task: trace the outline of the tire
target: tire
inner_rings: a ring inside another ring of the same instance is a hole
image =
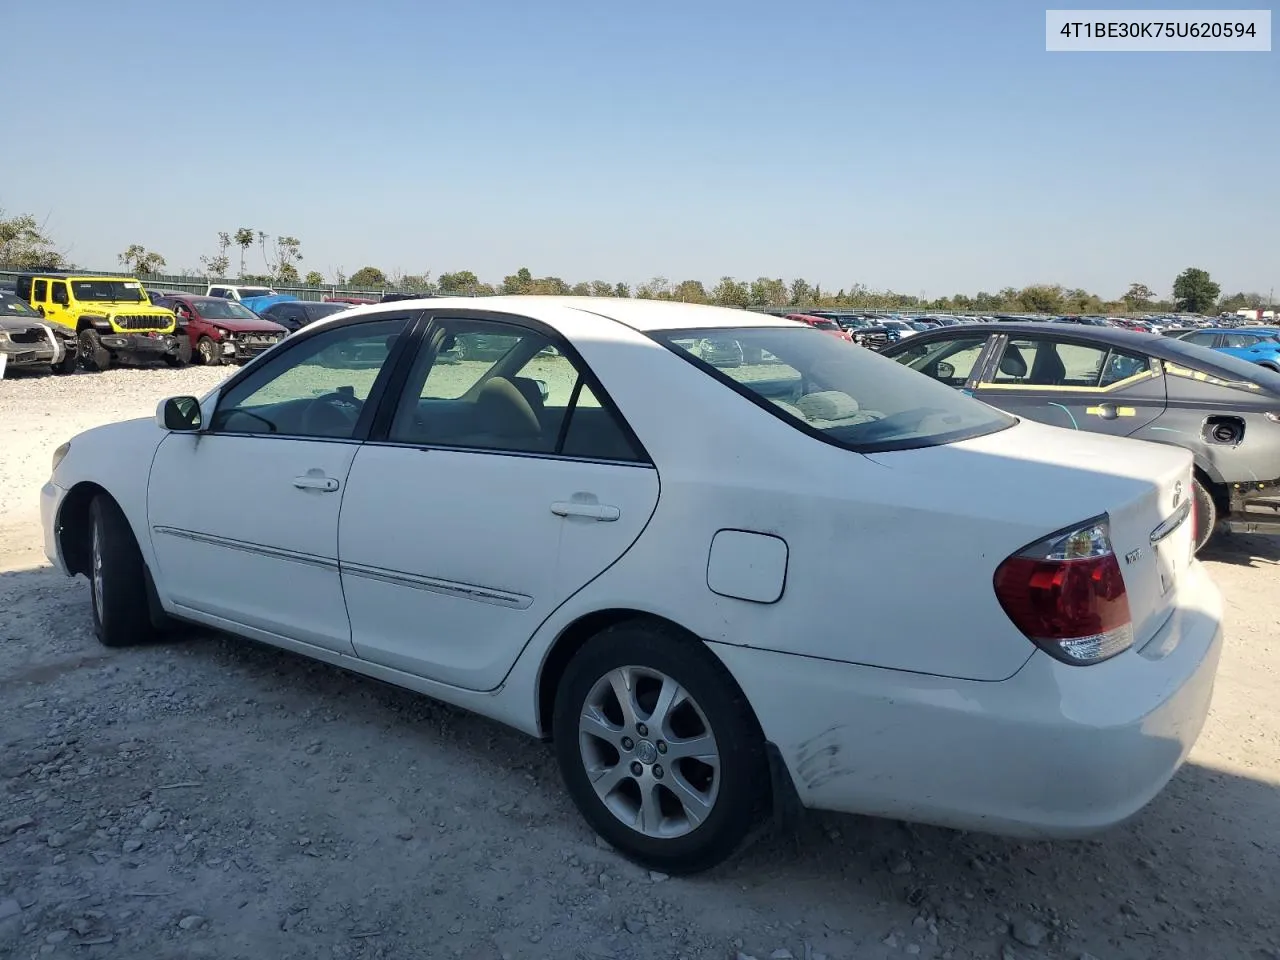
[[[154,641],[158,634],[150,616],[147,589],[147,571],[138,545],[128,521],[115,501],[105,494],[99,494],[90,505],[91,540],[89,572],[93,626],[99,641],[106,647],[125,647]]]
[[[770,778],[763,737],[750,707],[728,671],[700,641],[664,627],[631,620],[607,629],[589,640],[570,660],[556,692],[552,731],[558,763],[569,794],[588,823],[624,855],[648,867],[672,874],[694,873],[715,866],[732,855],[768,810]],[[679,691],[674,705],[668,712],[656,702],[670,690]],[[694,739],[703,744],[698,754],[716,758],[716,768],[692,756]],[[689,755],[672,759],[682,737]],[[617,689],[630,701],[629,713],[623,711]],[[584,718],[594,734],[581,732]],[[598,791],[598,785],[608,781],[613,787]]]
[[[166,364],[172,367],[179,367],[187,365],[191,363],[193,354],[193,349],[189,337],[182,333],[178,342],[178,354],[167,354],[164,359]]]
[[[1212,494],[1197,478],[1193,483],[1193,502],[1192,515],[1195,552],[1199,553],[1211,540],[1215,532],[1217,524],[1217,506]]]
[[[53,373],[59,375],[67,375],[75,373],[79,365],[79,355],[68,350],[62,360],[52,366]]]
[[[98,333],[93,328],[85,328],[78,333],[79,361],[87,370],[98,372],[105,371],[110,368],[112,358],[109,350],[102,346]]]
[[[196,353],[200,358],[200,362],[205,365],[212,366],[220,365],[222,361],[222,356],[220,348],[213,340],[206,336],[200,338],[196,346]]]

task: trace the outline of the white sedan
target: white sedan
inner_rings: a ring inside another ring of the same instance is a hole
[[[90,578],[94,629],[108,647],[147,641],[177,622],[214,627],[401,685],[552,740],[568,790],[591,827],[632,858],[666,872],[702,870],[730,855],[764,814],[789,803],[1023,836],[1083,836],[1131,817],[1158,793],[1186,757],[1207,715],[1221,644],[1221,596],[1191,552],[1192,457],[1182,449],[1025,423],[879,356],[798,322],[718,308],[627,300],[520,297],[407,301],[350,310],[308,326],[238,371],[207,396],[168,399],[152,418],[91,429],[59,448],[42,500],[47,556],[66,573]],[[734,340],[758,363],[715,366],[696,352],[704,341]]]

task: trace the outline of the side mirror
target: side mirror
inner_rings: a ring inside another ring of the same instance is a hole
[[[545,380],[538,379],[534,379],[534,382],[537,386],[541,397],[544,402],[548,399],[549,393],[548,385]]]
[[[166,430],[178,432],[189,432],[198,430],[202,422],[199,400],[193,396],[179,396],[165,399],[158,406],[156,414],[157,425]]]

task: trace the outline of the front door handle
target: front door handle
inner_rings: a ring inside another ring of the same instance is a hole
[[[620,515],[619,507],[605,504],[578,502],[556,502],[551,505],[552,514],[562,517],[582,517],[604,522],[616,521]]]
[[[294,478],[293,485],[300,489],[312,489],[324,492],[333,492],[339,488],[339,480],[330,477],[304,475]]]

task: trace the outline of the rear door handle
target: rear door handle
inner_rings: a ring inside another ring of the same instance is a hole
[[[568,502],[556,502],[551,505],[552,514],[562,517],[581,517],[593,519],[603,522],[609,522],[617,520],[621,514],[618,507],[610,505],[594,503]]]
[[[324,492],[333,492],[339,488],[339,481],[333,478],[318,476],[304,476],[294,477],[293,484],[298,489],[312,489]]]

